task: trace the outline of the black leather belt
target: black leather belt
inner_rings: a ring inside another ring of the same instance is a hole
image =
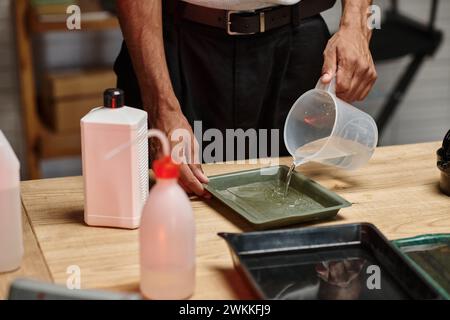
[[[318,14],[334,6],[336,0],[302,0],[297,4],[289,6],[276,6],[258,10],[248,11],[235,11],[210,8],[196,5],[179,0],[164,0],[164,9],[166,13],[177,16],[190,21],[214,27],[223,29],[230,35],[247,35],[261,33],[284,26],[289,24],[298,25],[301,20]]]

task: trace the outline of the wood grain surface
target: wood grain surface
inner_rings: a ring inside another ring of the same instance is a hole
[[[37,240],[38,248],[30,230],[25,227],[25,232],[27,252],[21,275],[37,276],[64,284],[68,276],[65,272],[70,265],[78,265],[81,269],[81,288],[96,288],[137,292],[139,280],[138,249],[138,230],[126,230],[107,228],[87,227],[83,221],[83,188],[81,176],[55,179],[28,181],[22,183],[22,196],[23,204]],[[418,144],[378,148],[369,164],[362,169],[347,172],[318,164],[308,164],[297,170],[344,197],[354,205],[340,211],[337,218],[332,221],[320,222],[313,225],[325,225],[358,222],[372,222],[390,239],[402,238],[428,233],[450,233],[450,197],[440,193],[438,186],[439,172],[436,167],[435,151],[440,147],[438,143]],[[214,199],[205,201],[192,197],[192,204],[196,217],[197,239],[197,267],[195,299],[237,299],[254,298],[253,294],[240,274],[234,269],[229,251],[224,241],[217,236],[217,232],[237,232],[253,230],[252,226]],[[254,168],[260,165],[240,164],[217,164],[204,166],[205,173],[211,175]],[[41,251],[48,270],[39,263],[30,263],[34,256],[38,257]],[[4,295],[5,279],[0,276],[0,294]],[[283,158],[279,163],[289,165],[291,159]]]

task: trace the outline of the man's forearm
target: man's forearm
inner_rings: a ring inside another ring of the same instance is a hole
[[[372,33],[370,29],[367,24],[368,19],[369,15],[369,7],[372,3],[372,0],[342,0],[342,7],[343,7],[341,20],[340,23],[340,28],[346,29],[350,29],[354,31],[362,32],[366,36],[369,41]]]
[[[162,9],[161,0],[144,1],[126,0],[117,0],[117,7],[118,14],[123,35],[132,59],[133,65],[139,84],[143,101],[144,107],[149,113],[151,119],[158,119],[161,112],[179,111],[179,105],[173,91],[167,66],[164,49],[162,18]]]

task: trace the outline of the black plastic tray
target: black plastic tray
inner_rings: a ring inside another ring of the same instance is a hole
[[[242,271],[259,297],[265,299],[439,299],[443,298],[385,237],[371,224],[362,223],[313,228],[305,228],[236,234],[230,233],[220,233],[230,246],[235,266]]]

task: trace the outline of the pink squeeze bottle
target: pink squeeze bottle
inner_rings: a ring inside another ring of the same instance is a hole
[[[140,247],[140,289],[144,297],[151,299],[183,299],[193,295],[195,283],[195,227],[193,211],[189,200],[183,189],[178,185],[177,180],[179,176],[179,166],[173,162],[170,156],[166,155],[162,158],[153,161],[153,166],[156,182],[150,192],[142,213],[139,235]]]

